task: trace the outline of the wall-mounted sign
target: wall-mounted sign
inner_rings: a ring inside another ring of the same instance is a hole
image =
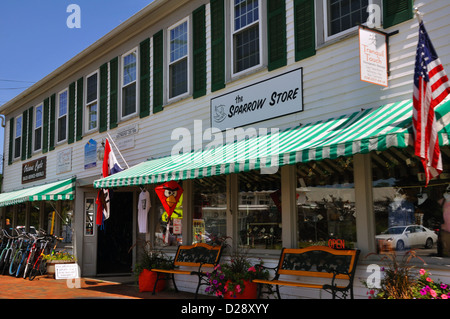
[[[58,174],[71,171],[72,159],[72,148],[68,148],[68,149],[58,152],[57,155],[56,173]]]
[[[42,158],[37,159],[23,164],[22,167],[22,184],[46,178],[46,157],[42,157]]]
[[[91,168],[96,167],[97,157],[97,143],[95,140],[91,139],[86,144],[84,148],[84,168],[87,169]]]
[[[275,77],[254,84],[212,99],[210,106],[210,116],[211,126],[222,130],[239,127],[258,122],[298,112],[303,111],[302,67]]]
[[[388,85],[388,69],[387,46],[387,35],[373,30],[360,27],[359,32],[360,66],[360,79],[363,81],[387,87]]]
[[[119,150],[123,150],[131,148],[134,148],[135,144],[135,135],[139,132],[139,128],[137,123],[135,123],[118,129],[115,136],[115,142]]]

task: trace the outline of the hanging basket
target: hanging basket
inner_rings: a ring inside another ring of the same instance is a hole
[[[140,273],[139,278],[139,291],[142,292],[153,292],[153,291],[157,277],[157,273],[146,269],[145,269]],[[159,279],[156,288],[155,292],[159,292],[165,289],[166,281],[165,279]]]

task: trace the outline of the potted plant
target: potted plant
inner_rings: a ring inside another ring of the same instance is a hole
[[[207,273],[208,281],[208,286],[205,291],[210,294],[212,294],[225,299],[257,299],[257,284],[252,282],[253,279],[268,279],[270,273],[261,265],[263,264],[252,265],[245,253],[244,254],[237,252],[230,258],[230,262],[217,265],[211,273]]]
[[[135,275],[138,277],[139,287],[140,292],[148,291],[153,292],[155,283],[157,277],[157,273],[150,270],[155,268],[162,269],[173,269],[173,259],[165,254],[161,250],[153,249],[151,245],[152,244],[148,243],[144,246],[144,250],[140,258],[140,262],[136,264],[134,271]],[[158,292],[164,290],[167,281],[159,279],[156,287],[155,292]]]
[[[47,274],[50,276],[54,276],[55,272],[55,265],[58,264],[76,263],[76,259],[75,256],[67,252],[63,251],[59,251],[54,253],[42,256],[45,261],[46,259],[46,264]]]

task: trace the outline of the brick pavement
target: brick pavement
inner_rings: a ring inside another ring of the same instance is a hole
[[[80,278],[80,288],[69,288],[66,280],[58,280],[44,276],[37,277],[32,282],[27,279],[6,276],[0,276],[0,299],[193,299],[195,295],[185,292],[176,293],[171,290],[160,292],[153,296],[151,292],[139,292],[137,284],[114,282],[101,279]],[[207,296],[202,296],[199,298],[207,298]],[[73,282],[71,286],[75,286]]]

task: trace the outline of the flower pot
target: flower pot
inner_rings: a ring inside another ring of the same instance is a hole
[[[139,278],[139,291],[142,292],[153,292],[153,291],[157,277],[157,273],[146,269],[145,269],[140,273]],[[165,289],[166,281],[165,279],[159,279],[156,287],[155,292],[157,292],[161,291]]]
[[[256,299],[257,297],[257,284],[250,281],[244,280],[244,284],[245,288],[240,292],[234,292],[236,293],[229,295],[231,294],[227,291],[224,295],[224,299]],[[228,286],[228,282],[227,281],[226,286]]]

